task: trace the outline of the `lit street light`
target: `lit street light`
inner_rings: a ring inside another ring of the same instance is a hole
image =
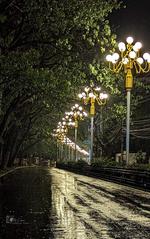
[[[91,165],[93,154],[93,131],[94,121],[95,109],[95,105],[96,101],[99,105],[105,105],[108,97],[109,96],[105,93],[101,92],[100,93],[101,89],[100,87],[89,86],[91,87],[85,87],[84,92],[78,95],[80,99],[83,99],[84,104],[86,104],[90,103],[90,112],[91,122],[91,126],[90,133],[91,131],[90,140],[90,147],[89,162]]]
[[[68,131],[67,127],[61,122],[59,122],[57,126],[57,129],[54,129],[55,135],[57,138],[57,153],[58,151],[57,156],[57,161],[60,157],[61,160],[63,157],[63,143],[64,139],[67,139],[66,135]]]
[[[75,161],[77,161],[77,138],[78,122],[79,120],[83,120],[85,116],[86,118],[87,114],[85,111],[84,112],[82,106],[80,106],[77,104],[76,104],[71,108],[71,112],[66,112],[66,117],[64,118],[68,117],[67,118],[69,121],[71,118],[70,126],[72,126],[72,124],[75,128]],[[74,125],[73,124],[72,120],[74,121]]]
[[[127,94],[127,107],[126,128],[126,163],[129,164],[129,155],[130,135],[130,106],[131,90],[133,87],[133,71],[137,74],[141,73],[145,73],[149,72],[150,68],[150,54],[148,53],[144,53],[143,55],[143,59],[140,55],[140,49],[142,48],[142,44],[139,42],[133,43],[134,41],[132,37],[127,37],[126,41],[126,45],[124,42],[119,42],[118,47],[120,52],[119,54],[115,52],[111,56],[110,54],[106,56],[106,59],[109,63],[109,67],[114,73],[118,73],[122,70],[124,70],[125,76],[125,87]]]

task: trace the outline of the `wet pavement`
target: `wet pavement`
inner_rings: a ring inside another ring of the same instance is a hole
[[[0,186],[0,239],[49,239],[53,238],[58,239],[109,239],[113,238],[118,239],[150,239],[150,193],[129,187],[120,185],[89,177],[77,175],[63,170],[55,169],[29,168],[19,169],[5,178],[3,182]]]

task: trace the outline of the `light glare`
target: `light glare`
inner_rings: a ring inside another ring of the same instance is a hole
[[[99,98],[102,99],[107,99],[108,97],[109,96],[105,93],[100,93]]]
[[[100,91],[101,89],[101,87],[97,87],[96,86],[95,91]]]
[[[82,92],[82,97],[85,97],[86,95],[86,93],[84,92]]]
[[[91,92],[89,94],[90,99],[91,98],[95,95]]]
[[[121,52],[125,51],[126,47],[124,42],[120,42],[118,45],[118,47]]]
[[[128,44],[132,44],[134,40],[133,37],[129,36],[130,37],[127,37],[126,41]]]
[[[129,61],[128,58],[127,59],[126,57],[122,59],[122,63],[124,64],[128,64]]]
[[[139,64],[143,64],[144,61],[142,57],[137,58],[136,60]]]
[[[136,41],[135,46],[138,50],[142,48],[142,43],[141,42],[137,42]]]
[[[133,51],[132,50],[129,54],[129,56],[132,60],[133,59],[136,57],[136,53]]]
[[[84,92],[86,92],[90,91],[89,90],[88,86],[87,88],[86,86],[84,90],[86,91]]]
[[[112,56],[110,54],[106,56],[106,60],[109,62],[113,61],[112,60]]]
[[[144,53],[143,56],[144,59],[146,60],[150,59],[150,54],[148,53]]]
[[[119,54],[118,53],[114,53],[112,56],[113,59],[117,61],[119,58]]]

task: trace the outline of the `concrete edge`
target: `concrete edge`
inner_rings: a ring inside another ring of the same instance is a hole
[[[5,172],[1,174],[0,173],[0,178],[4,177],[4,176],[13,172],[18,169],[28,168],[33,167],[37,167],[33,165],[34,166],[19,166],[12,169],[8,170]]]

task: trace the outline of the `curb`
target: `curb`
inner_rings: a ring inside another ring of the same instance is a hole
[[[21,167],[17,167],[13,169],[8,170],[5,172],[1,174],[0,173],[0,178],[4,177],[4,176],[13,172],[18,169],[28,168],[32,167],[36,167],[34,166],[19,166]]]

